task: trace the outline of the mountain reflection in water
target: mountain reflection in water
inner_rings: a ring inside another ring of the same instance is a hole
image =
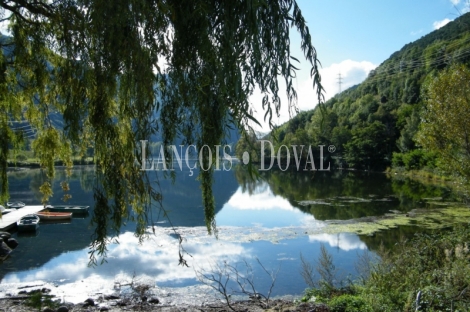
[[[42,224],[37,234],[29,236],[14,236],[20,244],[11,256],[0,265],[0,295],[4,295],[12,286],[39,281],[52,283],[59,286],[52,291],[77,302],[97,292],[113,291],[114,284],[130,280],[134,275],[141,280],[150,281],[157,293],[167,287],[199,286],[194,270],[212,270],[216,264],[226,262],[242,267],[245,261],[252,266],[260,292],[266,291],[270,284],[270,279],[256,263],[258,258],[269,271],[280,269],[273,295],[300,295],[306,286],[300,274],[300,253],[311,261],[317,260],[322,243],[333,256],[335,264],[342,276],[355,275],[354,262],[360,252],[374,252],[381,242],[390,246],[401,234],[410,235],[417,230],[412,227],[401,227],[369,237],[345,233],[332,234],[320,233],[325,220],[343,220],[367,216],[379,216],[392,210],[407,211],[423,205],[422,197],[439,197],[451,202],[455,198],[448,190],[436,187],[423,186],[414,182],[390,180],[382,174],[333,171],[320,173],[286,172],[274,171],[262,172],[258,180],[252,181],[244,170],[235,167],[233,171],[216,171],[214,175],[214,194],[216,205],[216,220],[219,231],[219,239],[209,236],[205,228],[201,193],[196,173],[190,177],[187,172],[178,172],[175,182],[160,177],[159,181],[163,196],[163,204],[173,225],[182,236],[189,268],[178,265],[178,235],[172,232],[170,225],[158,210],[152,211],[150,222],[157,226],[156,235],[151,235],[140,246],[133,232],[136,225],[130,221],[120,229],[119,244],[109,245],[107,262],[94,268],[88,267],[88,248],[93,230],[90,224],[92,211],[89,216],[74,219],[68,224]],[[40,170],[25,170],[9,173],[11,200],[20,200],[28,204],[38,204],[41,197],[37,190],[44,178]],[[93,206],[92,186],[94,182],[94,167],[77,167],[70,179],[72,203]],[[58,178],[53,183],[54,196],[50,203],[60,205],[63,194],[59,184],[65,178],[63,170],[57,169]],[[318,233],[305,234],[313,229]]]

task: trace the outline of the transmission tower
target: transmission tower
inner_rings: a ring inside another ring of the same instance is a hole
[[[342,81],[341,73],[339,73],[338,76],[337,80],[338,80],[339,89],[339,93],[341,93],[341,89]]]

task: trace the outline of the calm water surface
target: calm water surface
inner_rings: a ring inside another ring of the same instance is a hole
[[[381,233],[373,237],[345,233],[331,234],[321,233],[326,220],[345,220],[368,216],[380,216],[392,210],[408,211],[414,208],[423,208],[427,205],[423,198],[438,197],[445,201],[455,200],[451,192],[442,188],[427,186],[407,180],[402,181],[392,180],[381,174],[341,171],[307,173],[272,171],[263,173],[258,181],[251,181],[243,170],[235,168],[230,172],[215,172],[214,192],[216,203],[216,220],[219,231],[219,239],[209,236],[205,228],[199,182],[187,172],[179,172],[175,182],[159,178],[164,198],[163,204],[173,225],[184,238],[183,246],[188,253],[185,257],[190,267],[178,266],[178,236],[173,232],[167,219],[157,210],[153,211],[151,222],[157,226],[156,235],[152,235],[140,245],[133,234],[135,226],[131,221],[122,227],[118,244],[109,244],[107,262],[94,268],[89,267],[88,248],[93,231],[91,215],[81,218],[74,218],[68,223],[41,224],[36,234],[23,236],[13,235],[19,242],[19,246],[9,258],[0,265],[0,295],[4,295],[13,286],[44,283],[55,286],[55,293],[71,301],[79,301],[98,292],[113,292],[133,277],[156,286],[155,291],[159,296],[169,296],[167,302],[171,302],[171,295],[189,288],[193,294],[205,290],[197,280],[195,272],[212,272],[225,262],[237,267],[242,272],[246,272],[248,266],[252,268],[257,289],[264,294],[272,281],[258,263],[258,259],[269,272],[278,271],[273,295],[301,295],[306,286],[300,274],[300,254],[313,262],[318,256],[322,243],[333,256],[338,278],[356,275],[355,262],[360,253],[374,253],[382,241],[391,246],[399,236],[413,234],[418,229],[411,227],[402,227]],[[40,204],[41,195],[36,191],[44,179],[39,169],[10,172],[9,177],[11,200],[20,200],[28,204]],[[70,183],[73,204],[94,206],[93,193],[94,174],[93,167],[79,167],[74,170]],[[51,204],[61,204],[62,193],[59,184],[64,177],[64,170],[58,169]],[[307,235],[313,228],[316,234]]]

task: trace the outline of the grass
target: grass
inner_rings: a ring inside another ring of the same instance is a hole
[[[379,253],[380,261],[374,261],[368,258],[368,263],[362,263],[370,268],[367,278],[354,282],[348,280],[338,282],[332,287],[331,283],[322,280],[313,288],[307,289],[302,301],[312,301],[326,303],[332,311],[341,312],[364,311],[407,311],[470,311],[470,242],[470,229],[466,226],[459,226],[454,229],[443,233],[427,234],[420,234],[409,240],[403,240],[396,244],[395,249],[387,252],[383,248]],[[321,264],[326,262],[316,261]]]
[[[46,307],[52,308],[56,308],[59,307],[59,301],[56,301],[52,300],[52,296],[42,293],[41,290],[36,290],[38,291],[33,291],[29,293],[29,297],[26,301],[26,305],[39,311]]]

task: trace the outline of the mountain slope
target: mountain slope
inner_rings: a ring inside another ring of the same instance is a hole
[[[391,164],[393,152],[406,153],[417,148],[413,138],[419,126],[422,103],[421,89],[426,78],[455,63],[470,64],[470,12],[454,21],[414,42],[408,44],[393,54],[372,72],[364,82],[345,91],[326,102],[323,109],[316,108],[310,111],[303,112],[274,131],[279,140],[276,146],[297,144],[310,145],[335,145],[336,149],[335,156],[343,165],[359,169],[383,170]]]

